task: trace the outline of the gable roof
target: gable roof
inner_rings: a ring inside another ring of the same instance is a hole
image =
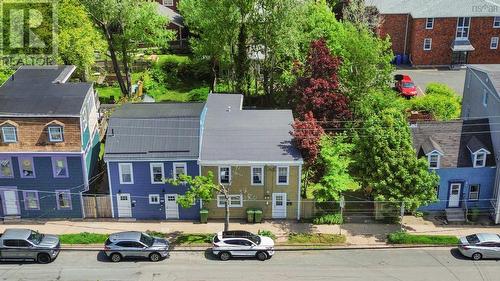
[[[476,119],[476,120],[437,122],[419,122],[412,126],[413,145],[419,157],[424,156],[429,149],[428,144],[430,138],[441,149],[442,155],[440,163],[442,168],[473,167],[470,145],[476,148],[480,147],[491,152],[488,156],[486,166],[495,166],[495,157],[493,153],[492,143],[488,119]]]
[[[478,71],[483,73],[487,76],[495,90],[498,96],[499,99],[500,97],[500,64],[492,64],[476,65],[472,64],[474,65],[468,65],[468,68],[473,71]]]
[[[75,69],[75,66],[21,66],[0,88],[0,116],[60,116],[80,116],[80,112],[86,97],[88,93],[92,91],[92,83],[69,83],[67,81]]]
[[[111,116],[106,136],[105,161],[114,160],[176,159],[197,159],[199,155],[200,125],[200,117],[204,107],[204,103],[139,103],[135,104],[126,104],[118,108]]]
[[[182,16],[174,10],[161,4],[157,2],[156,4],[158,13],[163,16],[168,18],[170,22],[178,26],[183,27],[184,27],[184,20]]]
[[[302,163],[301,153],[292,145],[292,138],[290,134],[293,118],[291,110],[246,110],[242,109],[243,96],[231,94],[210,94],[207,101],[205,122],[200,159],[202,163],[240,164],[263,163],[269,162],[274,163]]]
[[[457,17],[490,17],[499,16],[500,12],[500,0],[435,0],[431,1],[427,0],[365,0],[365,5],[370,6],[375,6],[381,14],[410,14],[414,18],[434,18]]]

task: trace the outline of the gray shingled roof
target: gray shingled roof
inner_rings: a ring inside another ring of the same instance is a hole
[[[419,157],[423,157],[426,153],[431,152],[426,147],[430,138],[440,147],[443,155],[441,159],[441,168],[466,167],[472,167],[473,165],[470,151],[468,145],[474,143],[475,148],[480,145],[491,153],[487,158],[486,166],[495,166],[495,157],[493,151],[489,124],[488,119],[479,119],[475,120],[442,122],[419,122],[412,127],[413,145]]]
[[[145,103],[143,104],[126,104],[117,109],[110,118],[106,137],[105,156],[105,161],[114,160],[176,159],[197,159],[199,155],[200,125],[200,117],[204,107],[204,103]]]
[[[241,110],[243,95],[217,94],[211,94],[208,98],[204,131],[202,143],[201,161],[207,163],[231,163],[235,164],[242,163],[287,162],[302,162],[301,154],[292,144],[292,138],[289,132],[292,130],[291,124],[293,120],[292,112],[288,110]]]
[[[80,112],[86,96],[92,89],[92,83],[68,83],[66,81],[74,70],[74,66],[52,66],[34,67],[22,66],[0,87],[0,116],[80,116]]]
[[[405,14],[410,13],[413,18],[428,18],[451,17],[491,17],[500,15],[500,0],[425,0],[365,0],[365,4],[369,6],[376,6],[381,14]]]
[[[486,74],[497,93],[499,98],[500,98],[500,64],[485,64],[481,65],[468,65],[468,67],[475,71],[480,71]]]
[[[159,3],[155,3],[157,4],[157,10],[159,14],[168,18],[170,22],[171,22],[181,27],[184,27],[184,20],[182,16],[178,13],[172,9],[165,6]]]

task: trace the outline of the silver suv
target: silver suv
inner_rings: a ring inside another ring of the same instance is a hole
[[[123,232],[111,234],[105,243],[104,252],[113,262],[118,262],[127,257],[140,258],[149,258],[150,261],[156,262],[163,258],[168,258],[169,242],[165,239],[153,237],[145,233],[133,231]]]
[[[213,239],[213,244],[212,253],[220,258],[220,260],[226,261],[233,257],[255,257],[262,261],[266,260],[274,255],[274,242],[270,237],[256,235],[246,231],[227,231],[223,232],[220,232],[215,235]]]
[[[56,258],[60,250],[60,242],[58,236],[42,234],[33,230],[25,229],[6,229],[0,237],[0,260],[33,260],[39,263],[50,263]]]

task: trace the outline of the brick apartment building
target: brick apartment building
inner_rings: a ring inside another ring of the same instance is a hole
[[[381,18],[381,24],[377,33],[382,37],[390,36],[394,54],[409,57],[409,63],[415,66],[458,66],[466,64],[500,64],[499,38],[500,34],[500,0],[369,0],[365,0],[366,6],[374,6],[378,8]]]

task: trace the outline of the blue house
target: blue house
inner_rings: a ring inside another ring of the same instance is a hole
[[[496,167],[495,158],[488,119],[474,119],[476,120],[441,122],[420,122],[412,125],[413,144],[419,157],[425,157],[428,161],[430,170],[436,171],[440,178],[440,184],[436,189],[438,201],[420,209],[423,211],[438,212],[445,212],[449,221],[465,221],[465,210],[477,209],[483,213],[488,213],[493,209],[492,202],[494,196],[494,187]]]
[[[89,184],[94,178],[93,174],[99,151],[99,145],[97,99],[91,83],[72,83],[68,81],[75,69],[75,66],[48,66],[44,67],[20,67],[0,88],[0,217],[5,219],[14,218],[81,218],[85,216],[82,206],[82,193],[88,190]]]
[[[126,104],[116,109],[110,118],[106,138],[105,154],[104,158],[107,166],[113,218],[118,218],[171,220],[194,220],[199,218],[200,204],[195,204],[190,208],[183,208],[177,204],[177,195],[186,193],[187,185],[175,186],[164,183],[164,178],[174,178],[181,174],[196,176],[200,174],[200,169],[197,163],[199,156],[204,104],[200,103],[137,103]]]

